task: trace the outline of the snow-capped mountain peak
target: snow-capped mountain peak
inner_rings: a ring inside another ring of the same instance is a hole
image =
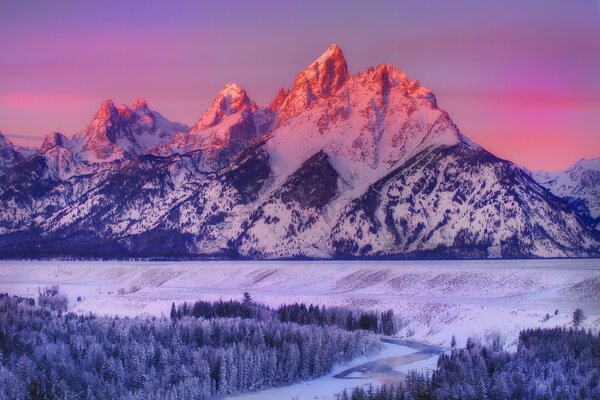
[[[24,158],[17,150],[11,141],[5,136],[0,132],[0,175],[4,170],[13,166],[24,160]]]
[[[280,119],[284,121],[300,113],[308,107],[315,101],[321,98],[333,95],[343,87],[350,77],[345,59],[341,49],[334,43],[320,56],[296,76],[293,86],[285,101],[281,102]]]
[[[66,136],[59,132],[53,132],[46,136],[39,150],[40,153],[44,153],[53,148],[57,146],[61,147],[65,147],[65,145],[69,140]]]
[[[592,159],[585,159],[585,158],[578,161],[574,166],[574,168],[578,168],[586,170],[600,171],[600,157]]]
[[[226,116],[242,112],[254,106],[244,89],[235,83],[228,83],[216,96],[208,110],[202,116],[190,131],[197,132],[214,126],[220,123]]]
[[[562,198],[570,204],[582,217],[590,222],[596,229],[600,229],[600,157],[593,159],[582,159],[570,167],[562,171],[556,172],[535,171],[531,172],[531,176],[541,185],[545,187],[555,195]]]
[[[149,114],[151,112],[145,99],[143,98],[139,98],[132,104],[131,108],[134,110],[139,111],[145,114]]]
[[[227,163],[229,159],[256,137],[270,128],[273,114],[270,110],[257,107],[242,87],[234,83],[228,83],[215,97],[210,106],[188,133],[179,133],[175,135],[169,144],[160,147],[156,153],[163,154],[177,153],[181,154],[199,150],[198,161],[202,170],[215,170]]]
[[[293,91],[298,90],[304,90],[308,86],[313,96],[318,97],[331,94],[340,89],[349,77],[346,61],[342,51],[336,44],[332,44],[328,49],[304,70],[298,74],[295,80]]]
[[[430,90],[411,80],[396,66],[383,64],[349,77],[346,62],[338,46],[333,45],[306,69],[298,74],[294,87],[290,93],[280,90],[271,107],[276,111],[279,124],[267,146],[271,154],[274,171],[279,176],[287,176],[300,166],[300,160],[324,150],[340,175],[359,193],[369,184],[382,177],[392,166],[402,162],[418,152],[432,146],[458,144],[462,139],[459,131],[446,112],[438,109],[435,97]]]
[[[583,219],[578,207],[592,210],[600,194],[586,189],[597,186],[599,172],[585,160],[564,175],[573,185],[565,185],[584,202],[553,196],[512,163],[497,158],[463,136],[446,111],[439,108],[434,94],[396,66],[383,64],[350,76],[341,49],[334,44],[297,76],[292,90],[280,89],[269,107],[257,107],[241,86],[227,83],[192,129],[166,120],[141,99],[130,106],[105,101],[86,130],[69,140],[59,134],[49,135],[41,152],[22,162],[23,168],[8,168],[0,178],[0,240],[5,240],[10,256],[17,254],[46,256],[55,254],[90,255],[182,256],[210,254],[261,258],[314,257],[546,257],[597,256],[600,252],[599,234],[592,229],[593,214]]]
[[[130,108],[126,105],[115,106],[112,100],[105,100],[89,125],[75,140],[81,144],[81,148],[77,152],[77,157],[82,160],[95,163],[102,162],[109,162],[147,153],[152,149],[170,141],[174,134],[178,132],[187,132],[188,127],[182,124],[169,121],[157,112],[151,110],[145,100],[139,98]]]

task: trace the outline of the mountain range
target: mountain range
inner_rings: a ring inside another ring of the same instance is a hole
[[[0,133],[0,256],[5,258],[70,257],[208,257],[265,259],[288,258],[445,258],[594,257],[600,255],[600,160],[582,161],[563,173],[530,172],[492,154],[463,135],[447,113],[439,108],[434,94],[393,65],[381,65],[351,76],[341,49],[334,44],[296,76],[292,88],[280,88],[269,106],[258,106],[240,85],[228,83],[192,127],[168,120],[140,99],[130,106],[105,101],[86,128],[71,137],[56,132],[47,136],[38,150],[23,152]]]
[[[563,199],[575,209],[582,218],[598,230],[600,230],[600,158],[589,160],[583,159],[564,171],[554,172],[535,171],[531,172],[531,176],[541,185],[547,188],[555,195]]]

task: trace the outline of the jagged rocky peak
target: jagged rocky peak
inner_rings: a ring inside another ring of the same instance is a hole
[[[346,61],[341,49],[334,43],[319,57],[313,62],[303,71],[298,74],[295,80],[293,91],[300,90],[308,90],[315,97],[319,97],[323,95],[330,95],[342,87],[349,77]]]
[[[411,97],[424,100],[432,108],[437,108],[437,101],[433,92],[429,89],[420,85],[419,80],[410,80],[404,72],[397,66],[390,64],[381,64],[374,68],[372,66],[359,76],[363,80],[371,84],[375,84],[378,89],[376,94],[387,95],[393,90],[400,90],[403,96]]]
[[[114,103],[111,99],[107,99],[101,103],[99,110],[95,114],[91,122],[88,126],[83,132],[85,137],[89,137],[96,136],[101,133],[104,133],[107,127],[113,125],[116,119],[119,115],[123,113],[123,106],[121,106],[121,111],[116,107]]]
[[[283,104],[289,95],[290,94],[290,90],[286,88],[281,87],[278,91],[275,97],[269,106],[270,111],[275,111],[279,109]]]
[[[0,133],[0,148],[11,146],[12,146],[12,144],[8,138],[5,137],[1,130]]]
[[[381,64],[374,68],[372,67],[367,70],[367,75],[369,80],[381,86],[383,92],[389,91],[392,87],[401,87],[407,89],[409,82],[408,78],[401,69],[393,65],[387,64]]]
[[[119,111],[111,99],[108,99],[103,102],[90,123],[81,133],[84,143],[80,156],[84,159],[94,162],[111,161],[115,159],[123,157],[124,152],[115,145],[120,132],[119,125],[120,118],[118,117],[120,113],[122,114],[124,110]]]
[[[341,49],[335,44],[327,49],[323,54],[297,75],[292,90],[288,92],[281,89],[271,104],[270,109],[277,112],[279,124],[285,124],[287,120],[303,113],[316,104],[327,103],[326,107],[339,117],[347,116],[347,106],[351,103],[360,102],[360,98],[373,98],[379,107],[384,107],[394,102],[407,103],[404,99],[408,99],[417,107],[421,104],[427,108],[438,109],[435,96],[428,88],[422,87],[417,80],[410,80],[402,70],[394,65],[384,64],[369,68],[364,72],[351,76],[348,72],[347,64]],[[393,91],[393,98],[387,99]],[[415,99],[419,104],[414,104]]]
[[[293,96],[304,96],[309,103],[316,98],[326,95],[331,95],[341,88],[348,79],[349,75],[346,61],[341,49],[334,43],[320,56],[296,76],[291,94]]]
[[[112,100],[113,99],[108,99],[104,101],[103,101],[100,107],[100,108],[95,115],[94,120],[105,120],[117,114],[118,112],[117,108]]]
[[[249,109],[255,108],[254,104],[249,98],[245,90],[235,83],[228,83],[216,96],[208,110],[202,116],[197,123],[192,129],[192,131],[198,131],[212,127],[220,123],[224,117]]]
[[[292,89],[280,103],[279,110],[279,118],[282,123],[288,119],[305,111],[312,103],[321,98],[327,98],[337,93],[346,83],[350,78],[345,58],[339,46],[333,44],[320,56],[296,76]]]
[[[59,132],[53,132],[46,136],[39,151],[42,154],[51,149],[57,146],[64,147],[68,140],[66,136]]]
[[[150,110],[146,100],[143,98],[139,98],[132,104],[131,109],[141,112],[144,114],[149,114]]]
[[[94,117],[91,125],[96,126],[109,124],[109,122],[113,124],[117,122],[117,120],[131,122],[139,118],[140,114],[147,116],[151,116],[153,113],[150,109],[145,99],[139,98],[130,107],[125,104],[123,104],[116,106],[112,100],[108,99],[103,102]]]
[[[100,109],[99,111],[103,114],[109,115],[113,112],[116,111],[116,107],[112,99],[105,99],[101,104]]]
[[[0,170],[11,167],[24,160],[24,158],[16,149],[12,142],[4,135],[0,131]]]
[[[117,107],[110,99],[103,102],[89,125],[79,136],[83,143],[82,151],[79,155],[81,159],[96,162],[105,162],[134,156],[145,153],[158,146],[170,141],[173,135],[178,132],[187,132],[188,127],[168,120],[158,113],[151,110],[144,99],[138,99],[130,107],[124,104]]]
[[[101,103],[100,107],[94,116],[91,122],[88,126],[84,131],[85,136],[88,136],[97,133],[97,129],[105,126],[110,124],[110,122],[114,122],[114,119],[123,113],[123,106],[121,106],[121,111],[116,107],[114,103],[111,99],[107,99]]]

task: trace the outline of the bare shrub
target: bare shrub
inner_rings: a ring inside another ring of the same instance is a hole
[[[41,288],[38,288],[38,306],[46,308],[59,312],[66,311],[68,307],[68,300],[66,296],[59,293],[59,285],[53,285],[53,286]]]

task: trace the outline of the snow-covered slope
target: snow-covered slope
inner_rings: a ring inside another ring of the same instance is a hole
[[[441,257],[465,256],[478,257],[571,257],[583,254],[582,248],[597,249],[598,242],[567,205],[547,193],[515,165],[497,158],[479,147],[461,144],[453,146],[443,146],[422,152],[369,188],[365,194],[349,204],[331,234],[332,246],[341,255],[384,255],[407,254]]]
[[[91,122],[86,129],[73,138],[77,159],[94,163],[126,159],[141,154],[145,154],[157,146],[169,142],[174,135],[179,132],[187,132],[188,128],[182,124],[169,121],[156,112],[150,109],[144,99],[139,99],[130,107],[123,105],[116,107],[112,101],[108,100],[103,103]]]
[[[451,145],[461,142],[459,130],[444,111],[438,109],[435,97],[430,90],[420,86],[418,82],[409,80],[401,70],[391,65],[381,65],[350,77],[341,50],[334,44],[326,52],[296,77],[294,86],[277,110],[279,123],[267,145],[270,152],[275,175],[284,177],[296,170],[302,162],[322,150],[327,153],[336,169],[347,183],[359,193],[394,167],[431,145]]]
[[[557,172],[552,172],[536,171],[531,173],[532,177],[541,185],[547,188],[555,195],[564,199],[581,215],[595,225],[596,229],[600,229],[600,158],[590,160],[584,159],[579,161],[571,167],[563,171]]]
[[[567,260],[533,260],[363,261],[304,261],[224,262],[218,261],[158,262],[104,261],[5,261],[0,264],[0,291],[14,295],[35,297],[39,285],[60,285],[60,291],[67,295],[75,312],[128,316],[141,315],[168,315],[172,302],[179,304],[200,300],[239,299],[245,291],[249,292],[256,301],[275,307],[285,303],[299,302],[382,311],[392,308],[399,319],[399,335],[449,346],[453,334],[461,345],[474,334],[482,339],[499,334],[510,347],[517,345],[519,330],[537,327],[571,327],[573,310],[580,307],[585,313],[583,328],[597,330],[600,325],[600,260],[583,259]]]
[[[229,83],[219,92],[208,109],[188,132],[180,132],[174,135],[171,141],[154,150],[154,154],[164,155],[196,152],[196,160],[207,171],[214,171],[225,166],[237,154],[263,133],[268,131],[271,127],[273,119],[273,113],[268,109],[258,107],[248,96],[245,90],[234,83]]]
[[[116,107],[111,100],[105,100],[86,129],[70,138],[58,132],[51,133],[44,140],[36,156],[43,158],[48,168],[48,176],[53,179],[64,180],[77,176],[93,173],[110,168],[118,168],[122,161],[131,159],[148,153],[154,149],[171,141],[176,134],[188,132],[188,127],[183,124],[169,121],[157,112],[150,109],[144,99],[139,99],[130,107],[123,105]]]
[[[59,132],[54,132],[46,136],[40,148],[33,158],[38,158],[38,161],[44,163],[46,167],[47,178],[57,180],[65,180],[73,176],[79,176],[100,170],[100,165],[83,161],[77,157],[75,152],[80,140],[74,139],[70,140],[66,136]]]
[[[24,156],[18,151],[9,139],[0,132],[0,174],[2,174],[6,169],[10,168],[24,160]]]
[[[191,129],[165,120],[140,100],[130,108],[105,102],[89,126],[71,139],[57,133],[47,136],[38,153],[0,179],[0,248],[3,256],[68,254],[104,256],[173,256],[206,255],[260,258],[329,257],[501,257],[594,256],[600,253],[599,235],[567,204],[538,185],[522,169],[495,157],[463,136],[446,112],[440,109],[432,92],[407,76],[396,66],[381,65],[350,76],[342,50],[334,44],[298,74],[291,89],[282,88],[268,107],[258,107],[240,86],[228,83]]]

